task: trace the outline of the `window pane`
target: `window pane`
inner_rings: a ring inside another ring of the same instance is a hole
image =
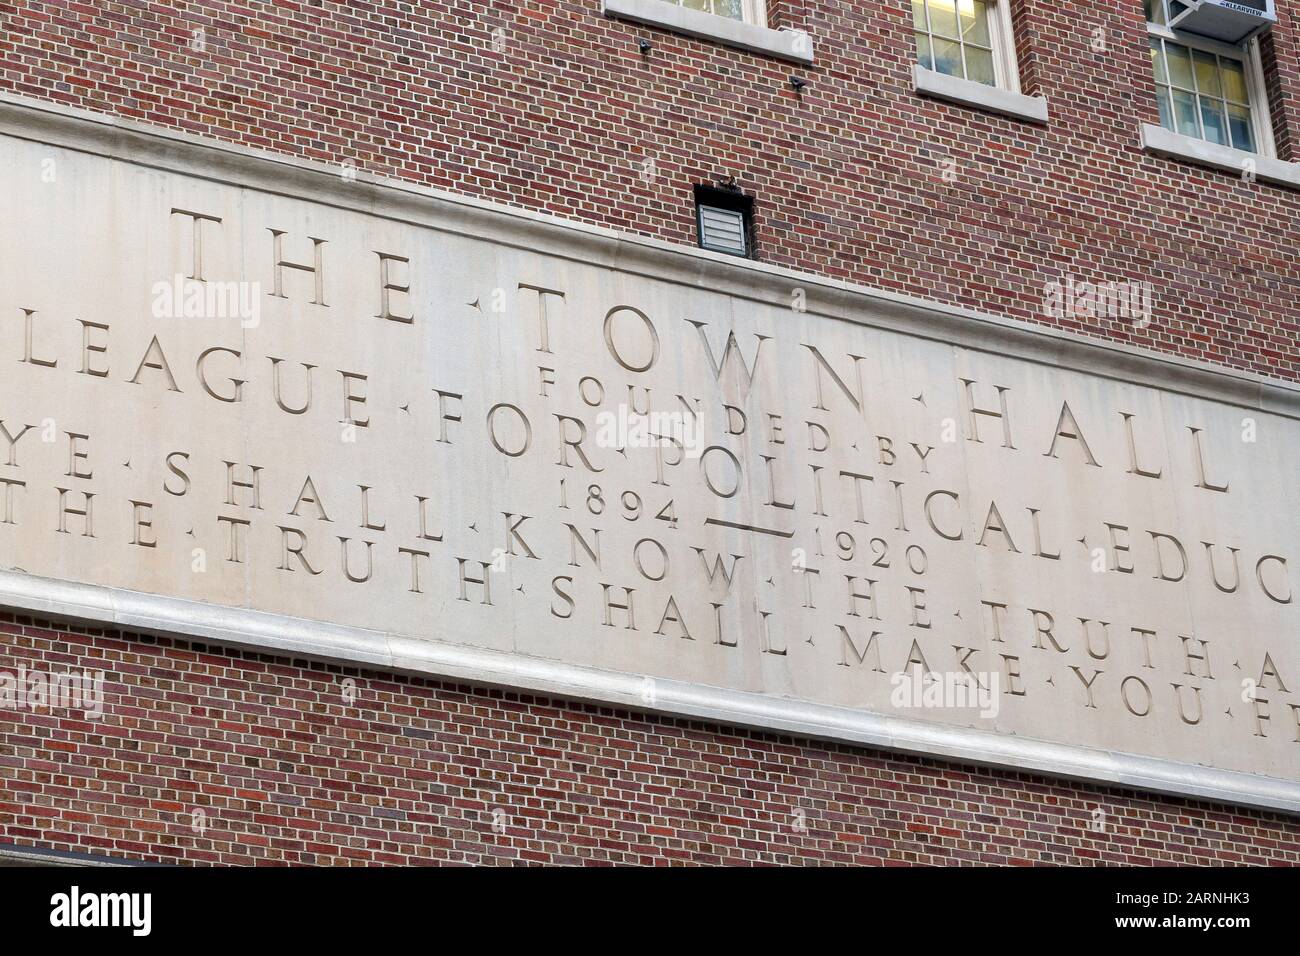
[[[1228,137],[1225,117],[1223,111],[1223,106],[1220,101],[1201,98],[1201,116],[1205,139],[1211,142],[1222,145],[1228,145]]]
[[[1196,77],[1199,92],[1217,97],[1222,95],[1217,63],[1215,55],[1196,50],[1194,54]]]
[[[982,0],[960,0],[958,8],[961,22],[962,36],[965,42],[986,46],[991,46],[988,19],[988,5]]]
[[[962,77],[962,63],[960,45],[956,42],[935,37],[932,41],[932,51],[935,63],[933,68],[937,71],[944,74]]]
[[[934,69],[929,36],[923,33],[917,33],[916,36],[918,52],[918,63],[927,69]]]
[[[936,35],[954,38],[958,38],[958,30],[956,5],[956,0],[929,0],[930,21],[932,32]]]
[[[1239,61],[1224,58],[1220,60],[1222,69],[1221,74],[1226,98],[1242,103],[1249,103],[1248,90],[1244,73],[1243,64]]]
[[[1144,0],[1144,7],[1147,21],[1150,22],[1163,25],[1166,21],[1164,6],[1164,0]]]
[[[1170,98],[1169,88],[1165,86],[1157,86],[1156,90],[1161,124],[1164,127],[1171,130],[1175,130],[1175,128],[1169,96]]]
[[[1165,46],[1170,80],[1174,85],[1188,89],[1194,89],[1191,62],[1188,49],[1177,44],[1167,42]]]
[[[1194,94],[1181,91],[1173,90],[1176,131],[1184,135],[1195,137],[1200,137],[1199,129],[1196,117],[1196,107]]]
[[[1157,83],[1168,83],[1168,78],[1164,58],[1159,41],[1151,38],[1150,42],[1153,72]]]
[[[1229,127],[1231,134],[1231,145],[1236,148],[1254,152],[1255,148],[1249,108],[1228,104],[1228,115]]]
[[[913,12],[914,28],[918,31],[928,31],[924,6],[924,0],[913,0]]]
[[[967,78],[971,80],[992,86],[996,85],[996,80],[993,57],[991,51],[967,45],[965,49],[967,73]]]
[[[705,12],[712,12],[710,0],[680,0],[682,6],[690,9],[699,10]]]

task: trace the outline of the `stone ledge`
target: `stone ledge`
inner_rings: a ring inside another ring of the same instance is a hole
[[[1142,145],[1147,152],[1241,175],[1253,166],[1254,178],[1277,185],[1300,190],[1300,163],[1288,162],[1182,135],[1152,124],[1143,124],[1141,128]]]
[[[661,0],[602,0],[602,10],[605,15],[658,27],[679,33],[804,64],[813,63],[813,43],[810,36],[802,31],[772,29],[691,9]]]
[[[1010,117],[1045,124],[1048,120],[1048,103],[1046,98],[1027,95],[940,73],[916,64],[914,68],[915,89],[918,94],[980,109]]]

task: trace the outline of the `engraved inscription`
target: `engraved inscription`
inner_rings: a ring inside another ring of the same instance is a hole
[[[462,234],[69,154],[86,187],[75,211],[37,190],[15,195],[0,235],[0,517],[0,567],[626,672],[1291,778],[1300,777],[1300,422],[1286,417],[876,328],[869,309],[843,319],[820,313],[815,289],[801,308],[717,292]],[[969,678],[979,705],[924,706],[898,679]],[[211,287],[256,293],[256,308],[212,309]],[[35,146],[1,139],[12,169],[35,160]],[[159,281],[175,289],[163,314],[149,305]]]

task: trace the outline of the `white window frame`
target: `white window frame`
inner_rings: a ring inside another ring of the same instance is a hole
[[[1017,93],[1021,92],[1019,71],[1015,45],[1014,25],[1010,8],[1010,0],[996,0],[996,11],[997,27],[993,45],[995,66],[995,74],[999,87]]]
[[[985,0],[989,8],[990,45],[993,57],[995,88],[1006,90],[1013,93],[1021,93],[1021,88],[1015,46],[1014,27],[1010,7],[1010,0]],[[914,60],[919,61],[919,51],[914,49]],[[915,31],[913,26],[913,42],[915,45]],[[909,0],[909,22],[911,13]]]
[[[1245,154],[1273,158],[1277,155],[1268,103],[1268,96],[1258,38],[1252,38],[1239,45],[1234,45],[1167,27],[1147,21],[1147,36],[1164,39],[1192,49],[1218,54],[1242,61],[1250,100],[1252,127],[1256,148],[1253,152],[1241,150]],[[1152,70],[1151,78],[1153,93],[1158,85]],[[1211,140],[1200,137],[1188,137],[1214,145]],[[1181,136],[1188,135],[1171,130]]]

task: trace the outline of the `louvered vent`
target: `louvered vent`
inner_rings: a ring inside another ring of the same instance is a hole
[[[740,211],[701,205],[699,209],[700,243],[701,247],[714,251],[742,256],[748,255],[748,249],[744,214]]]

